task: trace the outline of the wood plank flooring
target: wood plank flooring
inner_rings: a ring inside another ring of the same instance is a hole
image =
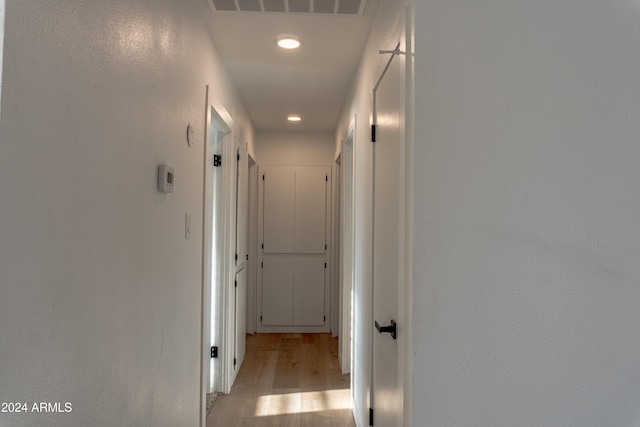
[[[247,336],[247,350],[245,359],[230,394],[218,396],[207,418],[207,427],[356,427],[352,414],[349,384],[349,376],[342,376],[337,357],[338,348],[336,339],[331,338],[330,334],[256,334]]]

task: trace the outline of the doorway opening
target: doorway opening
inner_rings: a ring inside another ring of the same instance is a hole
[[[205,425],[207,412],[211,409],[217,394],[229,394],[244,358],[246,343],[246,297],[248,269],[248,244],[249,206],[248,185],[250,161],[245,143],[232,132],[233,120],[223,106],[209,103],[209,89],[207,85],[206,104],[206,126],[204,150],[203,220],[202,281],[202,333],[201,364],[201,426]]]
[[[339,299],[339,351],[338,355],[343,375],[351,373],[352,353],[352,343],[354,295],[353,289],[354,281],[354,206],[354,158],[353,147],[356,118],[354,115],[342,144],[342,149],[337,161],[338,175],[338,194],[337,201],[338,213],[337,236]]]
[[[258,168],[255,159],[249,155],[248,158],[248,223],[247,227],[248,231],[248,251],[247,274],[247,311],[246,318],[248,334],[254,334],[257,329],[257,277],[259,270],[257,262],[258,256]]]
[[[221,162],[224,140],[230,133],[224,121],[216,120],[219,116],[211,106],[211,120],[208,131],[208,140],[205,145],[204,194],[204,210],[203,287],[203,343],[204,359],[203,380],[205,384],[206,403],[207,411],[211,407],[216,392],[222,391],[222,371],[221,360],[218,356],[218,350],[221,346],[223,317],[222,316],[222,297],[224,277],[224,220],[225,206],[223,192],[224,175],[221,167]]]
[[[235,343],[227,331],[231,327],[235,327],[235,322],[228,302],[236,297],[229,288],[235,272],[231,260],[236,238],[232,229],[236,222],[235,215],[235,183],[236,179],[235,162],[228,162],[235,156],[232,135],[232,120],[222,106],[215,107],[209,103],[209,89],[207,85],[206,102],[206,125],[204,149],[203,186],[203,217],[202,280],[201,370],[201,425],[204,425],[207,411],[211,408],[217,393],[228,392],[231,375],[233,374],[232,355],[228,348],[235,350],[235,346],[225,345],[230,341]]]

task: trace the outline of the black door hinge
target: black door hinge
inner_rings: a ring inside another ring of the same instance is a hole
[[[325,261],[324,266],[325,270],[327,268],[327,264]]]
[[[327,183],[328,181],[328,175],[325,175],[325,179]]]
[[[234,357],[233,362],[234,368],[237,364],[237,359],[235,358]]]
[[[265,181],[265,174],[262,175],[262,180]]]
[[[369,408],[369,426],[373,426],[374,424],[374,410],[373,408]]]
[[[238,286],[238,283],[236,279],[235,284],[235,288],[239,287]]]
[[[264,264],[262,261],[261,263],[261,268],[265,267],[264,266]]]
[[[326,316],[323,316],[323,321],[326,322]]]
[[[240,155],[238,152],[237,157],[237,161],[241,160],[240,159]]]
[[[247,254],[245,255],[247,262],[249,259],[249,255]]]
[[[237,264],[238,259],[238,255],[236,252],[235,257],[235,261]]]
[[[213,166],[216,167],[220,167],[222,164],[222,156],[218,154],[214,154],[213,159]]]
[[[218,356],[218,347],[216,346],[212,346],[211,349],[211,358],[217,358]]]
[[[373,124],[371,126],[371,142],[376,142],[376,126],[377,125]]]
[[[262,322],[263,318],[262,314],[260,317],[260,321]]]

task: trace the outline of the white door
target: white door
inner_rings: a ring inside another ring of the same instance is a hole
[[[248,241],[248,155],[241,140],[237,145],[236,164],[235,223],[235,278],[233,294],[233,310],[234,314],[233,325],[233,338],[234,342],[233,367],[232,378],[236,376],[244,359],[246,344],[246,305]]]
[[[266,259],[262,264],[262,295],[260,320],[262,325],[271,326],[289,326],[293,324],[294,267],[294,263],[293,259],[287,258],[274,258]]]
[[[325,294],[325,271],[326,271],[324,259],[318,257],[309,259],[295,259],[293,267],[294,275],[293,308],[293,324],[301,326],[322,326],[325,322],[325,308],[324,304]]]
[[[261,245],[263,252],[271,254],[282,253],[294,253],[295,195],[295,169],[281,168],[283,169],[270,169],[262,174],[263,202],[261,206],[263,222],[263,239]]]
[[[330,183],[329,176],[332,169],[324,167],[292,166],[288,167],[268,166],[261,169],[259,208],[259,233],[262,237],[259,248],[260,258],[259,315],[259,332],[328,332],[327,309],[329,298],[328,275],[328,234],[327,213]]]
[[[373,316],[378,325],[372,325],[373,337],[373,369],[372,390],[373,426],[394,427],[402,425],[403,397],[399,377],[399,355],[405,338],[402,333],[401,314],[398,304],[400,292],[404,288],[401,284],[403,233],[402,221],[404,200],[402,196],[403,186],[401,162],[404,157],[404,99],[403,68],[404,55],[393,59],[378,88],[377,95],[377,113],[378,123],[373,150],[373,197]],[[397,335],[391,332],[394,322],[397,322]]]
[[[243,267],[236,275],[235,283],[234,302],[233,300],[235,314],[234,329],[234,346],[233,369],[233,376],[236,376],[244,360],[246,345],[246,283],[247,269]]]
[[[294,253],[299,254],[325,254],[327,248],[326,243],[326,212],[327,196],[328,170],[307,170],[299,168],[295,173],[294,242]]]

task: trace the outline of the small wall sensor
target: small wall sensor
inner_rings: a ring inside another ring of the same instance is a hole
[[[165,193],[172,193],[175,179],[174,173],[174,169],[168,166],[163,164],[158,166],[158,180],[157,184],[158,186],[158,191]]]

